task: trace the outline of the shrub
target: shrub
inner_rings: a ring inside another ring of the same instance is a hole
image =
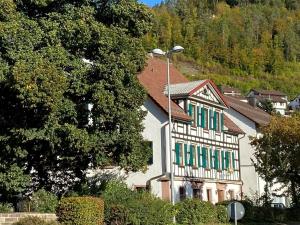
[[[226,207],[222,205],[216,205],[216,210],[217,214],[218,222],[223,223],[227,223],[229,220]]]
[[[56,196],[50,192],[45,191],[44,189],[40,189],[32,195],[32,200],[30,201],[31,209],[31,210],[35,212],[48,213],[55,213],[56,208],[58,204],[58,200]]]
[[[0,213],[6,213],[14,211],[13,210],[13,205],[10,203],[0,203]]]
[[[179,224],[186,225],[197,225],[200,223],[211,223],[218,222],[218,217],[216,209],[214,205],[209,202],[206,202],[195,199],[187,199],[185,200],[180,202],[176,204],[176,207],[178,211],[176,218],[176,219]]]
[[[30,216],[28,217],[26,217],[21,219],[17,222],[12,225],[57,225],[59,224],[55,221],[51,221],[47,222],[38,217]]]
[[[175,214],[175,210],[173,206],[168,202],[160,199],[147,192],[137,192],[129,189],[124,183],[117,181],[112,181],[106,184],[106,188],[102,195],[102,196],[105,201],[105,221],[107,225],[125,224],[136,225],[166,225],[172,223],[172,219]]]
[[[102,199],[93,197],[70,197],[68,198],[63,198],[60,202],[57,211],[58,221],[65,225],[102,225],[104,217],[104,204]]]

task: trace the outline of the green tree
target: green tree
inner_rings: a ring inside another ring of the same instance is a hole
[[[294,205],[300,207],[300,132],[300,114],[295,114],[290,117],[282,117],[276,116],[272,118],[270,124],[267,126],[262,128],[262,136],[253,139],[251,143],[256,149],[254,154],[255,158],[255,167],[259,174],[268,182],[277,182],[289,188],[288,193],[291,194]]]
[[[118,165],[127,170],[139,170],[145,167],[149,150],[144,145],[141,133],[143,128],[142,123],[144,113],[140,108],[146,96],[135,75],[143,68],[145,61],[145,51],[142,45],[142,38],[151,27],[152,16],[147,8],[134,0],[101,0],[97,1],[87,0],[31,0],[0,0],[0,147],[1,151],[0,162],[0,192],[7,196],[23,191],[29,186],[29,177],[34,188],[43,187],[47,190],[62,192],[85,179],[86,170],[107,165]],[[12,180],[4,177],[17,177]]]
[[[264,110],[265,111],[270,114],[273,113],[274,113],[274,108],[272,103],[271,100],[267,99],[260,101],[257,103],[257,106]]]

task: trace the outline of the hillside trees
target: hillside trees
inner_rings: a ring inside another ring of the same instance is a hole
[[[146,44],[147,48],[159,47],[168,49],[177,44],[182,45],[185,49],[186,60],[193,61],[196,68],[200,66],[199,74],[194,74],[193,79],[204,79],[211,78],[220,84],[226,84],[237,87],[246,92],[249,88],[254,87],[269,89],[279,89],[292,96],[298,94],[300,84],[296,78],[300,73],[300,34],[299,30],[300,12],[298,1],[282,0],[250,1],[246,0],[220,1],[170,0],[153,9],[155,16],[155,25],[150,33],[146,37],[152,44]]]
[[[262,136],[253,139],[251,144],[256,148],[254,156],[256,160],[255,165],[257,171],[268,183],[277,182],[289,188],[287,192],[291,194],[294,205],[300,207],[300,130],[300,114],[296,114],[291,117],[283,117],[277,116],[272,118],[270,124],[267,126],[262,128]]]
[[[145,54],[141,38],[151,27],[151,15],[147,8],[133,0],[94,1],[86,0],[75,1],[71,0],[17,0],[1,0],[0,5],[0,148],[0,192],[4,198],[23,191],[31,185],[37,189],[41,187],[61,193],[76,183],[84,180],[87,169],[110,165],[119,165],[127,170],[135,171],[145,167],[150,150],[144,145],[141,133],[143,128],[141,122],[145,113],[139,110],[146,96],[136,77],[136,73],[143,68],[145,61]],[[8,177],[16,179],[5,179]]]

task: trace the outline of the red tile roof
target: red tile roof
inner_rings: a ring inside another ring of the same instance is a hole
[[[166,75],[167,71],[167,67],[166,62],[160,59],[156,58],[148,58],[147,65],[144,69],[138,76],[139,81],[144,87],[147,91],[150,98],[154,100],[158,106],[162,108],[168,114],[168,97],[164,93],[167,82],[167,77]],[[170,66],[170,84],[176,84],[189,82],[187,78],[182,75],[171,63]],[[171,104],[172,112],[172,116],[177,119],[185,120],[186,121],[190,121],[191,119],[181,107],[172,101]],[[224,118],[224,124],[228,129],[229,131],[237,133],[243,133],[243,131],[232,121],[226,116]],[[209,80],[204,83],[209,83],[213,85],[213,86],[217,91],[223,101],[227,105],[226,99],[224,97],[219,91],[213,82]]]
[[[225,96],[227,102],[232,109],[238,112],[246,117],[259,125],[263,126],[268,124],[270,120],[270,115],[264,111],[258,108],[256,108],[247,103],[243,102],[236,98],[229,96]]]
[[[167,83],[167,67],[166,62],[157,58],[151,58],[147,61],[148,65],[144,69],[138,76],[139,81],[144,87],[147,91],[150,97],[168,114],[168,97],[164,94],[164,90]],[[171,63],[170,68],[170,83],[173,84],[188,82],[188,78],[184,77]],[[172,101],[171,106],[172,116],[178,119],[187,120],[192,120],[185,112],[182,108]]]
[[[235,133],[244,134],[245,132],[240,129],[231,119],[224,114],[224,124],[228,129],[228,131]]]

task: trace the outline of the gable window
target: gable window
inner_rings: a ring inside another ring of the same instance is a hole
[[[208,113],[208,109],[204,108],[203,109],[203,119],[204,117],[203,122],[204,122],[203,127],[204,129],[208,129],[209,120]]]
[[[220,113],[219,112],[215,112],[215,118],[214,116],[215,122],[214,120],[215,125],[216,126],[214,126],[216,131],[220,131]]]
[[[181,143],[176,143],[175,146],[175,152],[176,158],[175,156],[176,163],[177,165],[181,165],[182,166],[184,161],[183,144]]]

